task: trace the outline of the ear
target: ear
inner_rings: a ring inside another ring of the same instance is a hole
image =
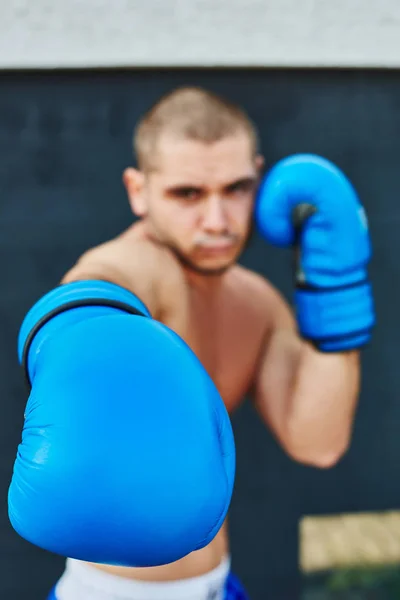
[[[255,165],[259,176],[261,176],[262,172],[263,169],[265,164],[265,160],[263,156],[261,155],[257,155],[255,158]]]
[[[138,217],[144,217],[147,212],[147,203],[146,203],[144,190],[145,178],[144,174],[140,171],[132,167],[124,170],[122,178],[126,190],[131,208],[134,214]]]

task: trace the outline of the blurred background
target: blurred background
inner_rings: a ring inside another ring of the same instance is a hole
[[[0,330],[0,397],[2,402],[0,472],[0,599],[43,600],[62,570],[63,561],[26,543],[11,529],[7,518],[6,495],[21,429],[27,394],[16,358],[16,335],[25,312],[37,298],[53,286],[84,250],[119,233],[132,219],[121,182],[121,171],[132,162],[131,133],[138,118],[162,94],[180,85],[198,84],[222,94],[243,105],[259,127],[267,166],[293,152],[316,152],[337,163],[353,181],[367,209],[374,248],[371,276],[375,287],[378,321],[373,342],[363,354],[363,386],[351,450],[338,466],[326,472],[300,466],[286,458],[246,403],[233,418],[238,455],[238,476],[230,517],[234,570],[241,576],[253,600],[375,600],[400,598],[400,478],[400,403],[398,399],[400,387],[400,191],[400,3],[394,0],[248,0],[69,0],[11,0],[1,3],[0,24],[0,255],[1,259]],[[290,300],[291,288],[290,256],[284,251],[271,248],[255,236],[242,262],[268,277]]]

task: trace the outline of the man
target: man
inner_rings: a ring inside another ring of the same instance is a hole
[[[258,152],[256,131],[247,116],[236,106],[202,89],[179,89],[163,98],[140,122],[134,135],[138,169],[129,168],[122,174],[132,211],[140,219],[118,237],[86,252],[61,281],[64,287],[90,281],[107,281],[131,292],[146,306],[153,318],[174,331],[195,353],[218,390],[228,411],[233,412],[249,392],[263,421],[289,456],[299,462],[321,468],[331,468],[348,449],[359,390],[359,348],[368,341],[374,318],[370,288],[365,271],[369,256],[368,235],[359,205],[351,186],[329,163],[310,157],[301,157],[277,166],[262,188],[257,215],[262,231],[271,242],[283,245],[297,243],[297,322],[281,294],[267,280],[236,263],[249,238],[263,161]],[[51,596],[60,600],[168,600],[245,599],[245,592],[230,572],[228,532],[224,524],[207,545],[165,565],[136,567],[108,565],[96,557],[91,563],[68,559],[66,571]],[[292,213],[299,219],[293,233]],[[98,370],[108,368],[99,361]]]

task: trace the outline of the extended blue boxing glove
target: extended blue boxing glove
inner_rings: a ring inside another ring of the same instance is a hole
[[[102,281],[87,281],[62,285],[43,297],[26,316],[20,331],[19,354],[32,387],[26,409],[24,427],[9,491],[9,519],[18,533],[32,543],[54,553],[87,561],[128,566],[151,566],[170,563],[209,543],[221,527],[229,506],[234,482],[235,452],[230,420],[217,389],[196,357],[183,340],[166,327],[152,319],[147,309],[138,298],[123,288]]]
[[[336,352],[357,349],[365,345],[370,339],[375,320],[374,304],[367,268],[372,253],[366,216],[363,208],[352,185],[343,173],[329,161],[318,156],[305,154],[292,156],[281,161],[266,176],[260,187],[256,208],[256,221],[261,232],[271,243],[281,246],[293,246],[295,255],[295,303],[299,330],[302,336],[323,352]]]

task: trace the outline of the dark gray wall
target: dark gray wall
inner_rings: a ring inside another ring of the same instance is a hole
[[[114,235],[130,223],[131,217],[121,182],[121,172],[131,161],[131,133],[137,117],[163,93],[180,84],[201,84],[242,103],[259,126],[267,165],[292,152],[317,152],[336,162],[351,177],[368,211],[375,251],[371,272],[376,291],[378,322],[373,343],[364,353],[363,388],[351,450],[340,465],[326,473],[296,465],[286,458],[246,404],[234,418],[238,455],[238,478],[231,514],[234,567],[245,582],[254,600],[295,598],[289,587],[296,585],[297,561],[297,519],[303,514],[397,508],[400,504],[400,484],[397,476],[400,453],[400,421],[398,348],[400,340],[399,299],[400,214],[399,193],[400,130],[400,76],[398,72],[314,71],[188,71],[180,70],[115,73],[7,74],[0,75],[0,251],[2,271],[0,302],[0,386],[2,402],[0,484],[0,598],[42,600],[62,567],[62,561],[28,545],[13,532],[7,522],[6,494],[22,423],[26,395],[16,357],[16,335],[23,315],[37,297],[55,285],[83,250]],[[271,248],[256,236],[242,262],[269,277],[289,298],[291,293],[290,256],[286,251]]]

